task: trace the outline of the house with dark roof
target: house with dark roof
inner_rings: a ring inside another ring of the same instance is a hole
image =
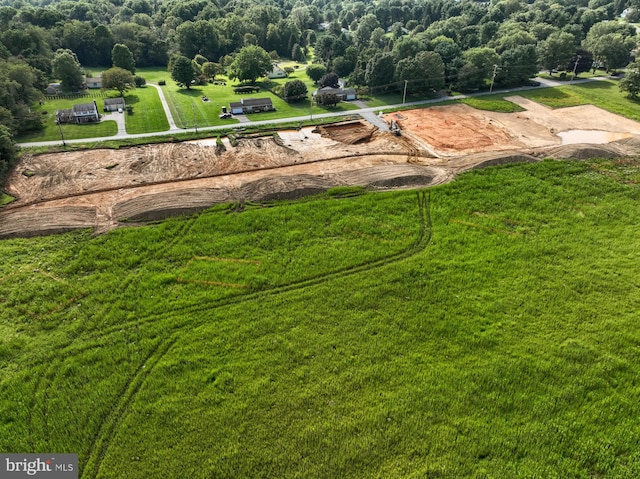
[[[60,83],[51,83],[46,87],[45,91],[47,95],[57,95],[61,93],[62,93],[62,88]]]
[[[56,123],[75,123],[79,124],[83,123],[96,122],[100,121],[100,116],[98,112],[96,103],[94,102],[78,104],[73,105],[72,109],[64,109],[56,111]]]
[[[270,98],[244,98],[237,102],[232,102],[229,104],[229,108],[232,114],[242,114],[271,111],[275,111],[275,109]]]
[[[61,110],[56,110],[56,119],[55,121],[57,124],[62,123],[70,123],[75,122],[72,109],[59,109]]]
[[[123,97],[118,97],[116,98],[108,98],[104,100],[104,112],[124,111],[125,107],[125,101]]]
[[[96,102],[94,100],[93,102],[78,104],[73,105],[72,109],[73,113],[76,123],[98,122],[100,118],[97,108]]]

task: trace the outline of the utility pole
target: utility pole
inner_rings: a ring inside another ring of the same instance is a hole
[[[576,76],[576,72],[578,64],[582,57],[579,55],[577,55],[577,58],[574,64],[574,68],[573,69],[571,83],[575,78]]]
[[[493,67],[493,71],[491,83],[490,88],[490,92],[488,93],[492,93],[493,88],[498,69],[499,68],[497,64],[494,64]]]
[[[66,146],[66,144],[63,133],[61,126],[61,122],[59,121],[57,121],[57,122],[59,129],[61,135],[62,141],[63,146]]]
[[[403,98],[403,102],[401,103],[405,104],[406,100],[407,85],[408,81],[409,80],[404,80],[404,87]]]

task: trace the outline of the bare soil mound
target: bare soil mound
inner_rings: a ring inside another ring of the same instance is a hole
[[[33,206],[23,209],[9,212],[0,216],[0,238],[21,237],[26,237],[59,233],[81,228],[93,227],[96,223],[96,207],[43,207]]]
[[[481,161],[473,166],[472,169],[480,169],[492,166],[507,164],[518,163],[531,163],[540,161],[537,157],[530,155],[526,154],[510,153],[501,154],[496,155],[492,158]]]
[[[601,145],[576,144],[574,145],[565,145],[547,150],[547,155],[552,158],[559,159],[570,159],[583,160],[601,158],[617,158],[625,155],[625,153],[615,146]]]
[[[228,190],[208,188],[193,188],[138,196],[118,203],[113,208],[113,219],[120,221],[154,221],[177,215],[193,213],[209,207],[215,204],[228,202],[234,200]]]
[[[640,136],[635,136],[627,138],[621,139],[610,144],[613,145],[617,145],[624,148],[628,154],[638,154],[640,151]]]
[[[116,227],[124,221],[149,221],[200,210],[220,203],[293,199],[323,192],[335,186],[359,186],[377,189],[430,186],[448,181],[461,171],[501,164],[539,161],[544,157],[587,159],[635,155],[640,149],[640,137],[633,137],[606,144],[562,145],[558,132],[609,131],[640,135],[640,124],[590,106],[552,110],[519,97],[509,97],[525,109],[515,114],[480,111],[462,104],[389,113],[384,118],[401,126],[400,136],[380,131],[364,120],[348,121],[336,124],[223,140],[225,148],[220,148],[215,138],[188,142],[141,146],[116,150],[94,150],[25,156],[11,174],[6,190],[18,200],[0,210],[0,237],[44,234],[79,228],[91,228],[100,233]]]

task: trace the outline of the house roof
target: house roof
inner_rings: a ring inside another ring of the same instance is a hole
[[[356,93],[355,89],[348,89],[336,88],[328,87],[324,87],[319,89],[313,94],[324,94],[331,93],[339,95],[355,94]]]
[[[122,97],[118,97],[116,98],[108,98],[104,100],[104,104],[107,105],[124,105],[125,103],[124,98]]]
[[[89,113],[96,112],[97,114],[97,109],[95,103],[91,102],[89,103],[74,104],[72,109],[73,113]]]
[[[96,76],[98,77],[90,77],[86,78],[86,82],[101,82],[101,76]]]
[[[263,106],[272,105],[272,102],[270,98],[244,98],[237,102],[233,102],[229,104],[231,108],[237,107],[248,106]]]

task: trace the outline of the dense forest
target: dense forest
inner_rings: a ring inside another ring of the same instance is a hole
[[[596,65],[610,70],[626,67],[636,46],[636,28],[630,24],[638,17],[635,0],[531,0],[503,0],[487,2],[443,0],[393,0],[345,2],[341,0],[111,0],[77,1],[65,0],[0,0],[0,176],[15,155],[14,134],[42,128],[41,121],[29,106],[38,101],[46,85],[74,67],[112,67],[116,45],[132,56],[136,66],[167,66],[176,54],[195,60],[201,67],[205,62],[219,71],[228,71],[236,54],[246,46],[258,46],[274,57],[303,61],[312,57],[313,62],[359,86],[378,91],[397,88],[406,82],[426,90],[448,87],[463,91],[477,89],[492,79],[496,85],[524,84],[541,69],[582,72]]]

